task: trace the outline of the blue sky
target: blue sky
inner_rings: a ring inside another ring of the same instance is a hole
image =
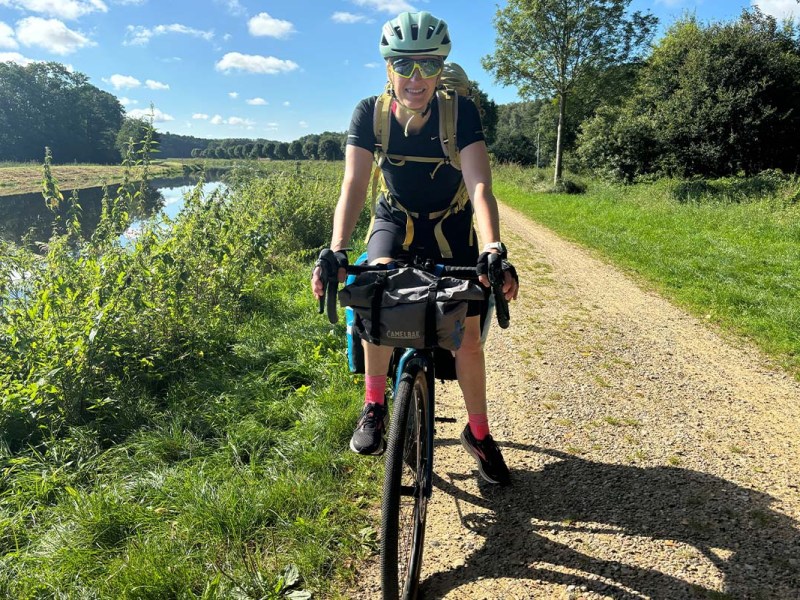
[[[453,39],[452,60],[459,62],[498,104],[519,100],[515,89],[497,86],[480,65],[481,57],[492,52],[494,41],[492,22],[498,3],[477,0],[0,0],[0,61],[56,60],[88,75],[92,84],[119,96],[129,114],[136,115],[154,105],[157,130],[209,138],[242,137],[290,141],[308,133],[346,130],[353,107],[361,98],[381,91],[386,78],[376,46],[382,23],[403,10],[427,10],[448,21]],[[688,10],[704,21],[735,19],[745,7],[758,4],[765,13],[781,16],[800,10],[795,0],[632,0],[630,9],[654,12],[664,28]]]

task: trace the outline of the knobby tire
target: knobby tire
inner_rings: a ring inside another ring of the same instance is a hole
[[[382,505],[381,568],[381,583],[384,600],[413,600],[417,596],[423,551],[427,504],[425,493],[425,480],[428,457],[427,451],[429,391],[426,375],[422,368],[415,365],[405,371],[402,375],[397,389],[387,447]]]

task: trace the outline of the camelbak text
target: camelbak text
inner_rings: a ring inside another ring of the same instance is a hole
[[[389,330],[386,334],[387,338],[404,339],[417,339],[422,337],[419,331],[395,331]]]

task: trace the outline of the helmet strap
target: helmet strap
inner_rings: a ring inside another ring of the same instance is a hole
[[[393,88],[394,87],[390,87],[391,94],[396,104],[412,114],[406,123],[404,129],[404,137],[410,137],[408,132],[411,121],[418,115],[422,118],[425,118],[431,109],[433,97],[424,110],[420,110],[411,108],[402,103],[397,97]]]

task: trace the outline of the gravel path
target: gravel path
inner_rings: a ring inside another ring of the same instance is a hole
[[[458,418],[458,424],[438,423],[434,465],[437,482],[429,509],[421,597],[454,599],[601,598],[755,598],[798,599],[800,591],[800,384],[742,340],[725,336],[637,284],[631,278],[506,207],[501,207],[504,238],[521,275],[522,293],[512,312],[511,329],[493,328],[487,356],[490,422],[512,472],[514,486],[500,489],[478,482],[474,463],[459,446],[458,437],[466,415],[455,383],[439,386],[437,415]],[[359,577],[364,586],[353,598],[380,598],[376,560]]]

